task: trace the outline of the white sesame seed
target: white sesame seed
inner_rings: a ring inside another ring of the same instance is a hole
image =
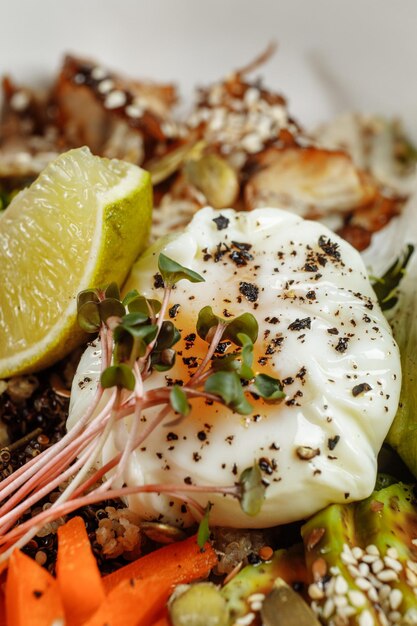
[[[407,563],[407,567],[416,574],[417,574],[417,563],[411,560],[408,560]]]
[[[126,105],[125,111],[128,116],[134,118],[139,118],[143,116],[144,110],[144,109],[138,106],[132,104],[127,106]]]
[[[391,607],[394,611],[398,609],[399,608],[401,604],[403,599],[403,595],[400,589],[393,589],[390,594],[389,597],[389,603]]]
[[[403,568],[401,563],[397,560],[388,556],[384,557],[384,559],[385,565],[397,572],[401,572]]]
[[[235,623],[239,625],[240,626],[248,626],[252,623],[255,618],[256,617],[254,613],[248,613],[248,614],[237,619]]]
[[[324,594],[322,590],[317,584],[314,583],[309,585],[308,590],[309,597],[315,600],[323,599],[324,595]]]
[[[165,136],[169,138],[174,137],[176,134],[176,128],[175,124],[169,122],[165,122],[164,124],[163,122],[161,129]]]
[[[334,595],[335,591],[335,584],[336,580],[333,576],[328,582],[325,587],[325,594],[327,597],[331,597]]]
[[[411,543],[415,546],[417,546],[417,538],[413,539],[412,538]]]
[[[348,589],[348,584],[344,577],[340,575],[338,575],[336,579],[335,586],[335,590],[336,594],[343,595],[347,593]]]
[[[91,73],[91,77],[95,80],[100,81],[104,79],[108,74],[106,70],[104,68],[97,66],[98,67],[94,67]]]
[[[395,547],[391,547],[387,549],[387,556],[393,559],[398,559],[399,557],[397,549]]]
[[[360,572],[361,576],[367,577],[366,576],[369,574],[370,570],[369,565],[365,563],[361,562],[363,563],[360,563],[358,568]]]
[[[373,603],[377,603],[379,599],[378,593],[376,589],[373,587],[371,587],[368,591],[367,593],[368,597]]]
[[[346,552],[342,552],[341,557],[342,562],[345,564],[355,565],[357,564],[357,560],[355,559],[351,553]]]
[[[359,626],[374,626],[374,620],[370,611],[366,610],[365,610],[359,615],[358,620],[358,622]]]
[[[398,623],[401,619],[401,613],[400,613],[397,611],[393,611],[388,614],[388,617],[392,624],[393,623]]]
[[[378,580],[373,574],[369,573],[367,577],[370,582],[371,582],[372,586],[376,588],[376,589],[380,589],[381,588],[383,583]]]
[[[342,552],[352,554],[352,552],[350,546],[346,543],[343,544]]]
[[[333,566],[331,567],[330,567],[329,571],[332,576],[338,576],[336,575],[340,574],[340,570],[338,566]]]
[[[323,609],[322,615],[324,619],[328,619],[333,614],[335,609],[335,605],[332,599],[328,598],[325,603]]]
[[[263,603],[258,601],[254,602],[253,601],[250,605],[251,610],[255,612],[259,612],[262,608]]]
[[[392,589],[390,585],[386,584],[385,584],[380,588],[379,593],[379,597],[381,601],[383,601],[388,598],[390,594]]]
[[[357,559],[361,559],[364,554],[363,550],[360,547],[356,546],[354,548],[353,546],[352,552],[353,556]]]
[[[262,141],[260,137],[255,133],[250,133],[243,137],[241,141],[241,145],[243,149],[252,154],[257,152],[262,149]]]
[[[371,566],[372,571],[376,574],[383,570],[384,568],[384,564],[382,560],[381,559],[377,559]]]
[[[393,581],[398,579],[398,575],[397,574],[394,570],[390,569],[385,569],[377,574],[377,578],[381,581],[384,582],[388,582]]]
[[[367,555],[368,554],[379,556],[380,554],[379,549],[374,544],[369,544],[366,548]]]
[[[248,597],[248,601],[249,603],[256,602],[263,602],[265,598],[265,594],[261,593],[254,593]]]
[[[105,94],[112,90],[114,86],[114,82],[110,79],[105,79],[98,84],[97,88],[100,94]]]
[[[378,610],[378,616],[381,626],[390,626],[389,622],[385,614],[380,610]]]
[[[257,103],[260,97],[260,93],[258,89],[253,87],[249,87],[251,88],[247,89],[244,95],[244,100],[246,104],[250,107]]]
[[[334,598],[334,602],[335,606],[339,608],[347,605],[348,601],[346,596],[335,596]]]
[[[348,568],[349,573],[355,578],[360,576],[360,572],[358,568],[352,565],[349,565]]]
[[[274,120],[281,126],[285,125],[287,122],[287,113],[285,107],[278,105],[274,105],[270,107],[270,112]]]
[[[21,112],[25,110],[28,106],[30,102],[28,94],[22,91],[17,91],[11,96],[10,101],[10,107],[15,111]]]
[[[348,597],[351,604],[355,607],[360,607],[364,605],[366,601],[366,597],[365,596],[361,591],[355,590],[350,590],[348,593]]]
[[[362,557],[362,560],[364,563],[371,564],[379,560],[378,555],[366,554]]]
[[[404,623],[409,624],[417,624],[417,609],[413,607],[409,609],[405,612],[404,619]]]
[[[339,615],[343,618],[348,618],[356,614],[356,609],[353,607],[348,605],[343,607],[339,607],[338,611]]]
[[[121,107],[126,104],[126,94],[122,91],[116,90],[110,92],[106,97],[104,105],[107,109],[113,109]]]
[[[355,579],[355,583],[359,589],[366,591],[370,589],[372,585],[371,584],[368,580],[362,577],[359,577]]]
[[[415,587],[417,587],[417,575],[412,571],[408,568],[406,570],[406,574],[407,582],[410,586]]]

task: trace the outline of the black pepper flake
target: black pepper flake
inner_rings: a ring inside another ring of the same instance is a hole
[[[350,497],[350,492],[345,492],[344,494],[344,498],[347,499]]]
[[[245,251],[239,251],[233,250],[229,256],[230,259],[234,262],[237,267],[242,267],[247,265],[248,261],[252,261],[254,257],[249,253]]]
[[[199,462],[200,458],[201,460],[201,456],[198,452],[194,452],[193,454],[193,458],[194,462]]]
[[[189,333],[185,338],[185,349],[188,350],[192,348],[196,339],[196,334],[194,333]]]
[[[173,306],[169,308],[169,317],[172,319],[176,317],[179,307],[180,309],[180,304],[174,304]]]
[[[219,342],[219,343],[216,348],[215,353],[221,355],[225,353],[228,348],[231,344],[231,342],[226,340],[226,341]]]
[[[215,263],[218,263],[223,257],[226,253],[230,251],[230,249],[227,245],[227,244],[220,242],[216,247],[216,251],[214,257],[214,258]]]
[[[199,431],[197,434],[198,439],[201,441],[205,441],[207,438],[207,434],[203,431]]]
[[[334,450],[340,439],[340,437],[339,435],[335,435],[334,437],[328,439],[328,448],[332,451]]]
[[[303,381],[306,374],[307,370],[305,366],[302,366],[299,371],[296,375],[296,377]]]
[[[348,337],[342,337],[344,338],[339,338],[337,345],[335,346],[335,350],[341,353],[342,353],[346,351],[348,347],[348,343],[349,339]]]
[[[298,318],[288,326],[288,329],[293,331],[297,331],[305,329],[311,329],[311,319],[312,318],[309,317],[301,319]]]
[[[34,597],[37,599],[41,598],[43,596],[43,592],[39,590],[34,590],[33,593]]]
[[[258,287],[252,283],[242,281],[239,284],[239,292],[250,302],[254,302],[258,299],[259,291]]]
[[[287,377],[283,379],[282,382],[283,385],[289,385],[293,384],[294,380],[294,378],[292,377]]]
[[[316,292],[313,290],[311,290],[306,293],[306,295],[307,299],[311,300],[315,300],[316,298]]]
[[[177,434],[173,432],[169,432],[166,437],[167,441],[171,441],[178,440],[178,436]]]
[[[272,466],[270,460],[264,457],[262,457],[261,459],[260,457],[258,464],[261,471],[269,475],[271,475],[274,471]]]
[[[188,485],[191,485],[192,483],[192,478],[189,476],[188,476],[184,478],[184,483]]]
[[[338,335],[339,333],[338,329],[335,327],[327,329],[327,332],[332,335]]]
[[[216,225],[217,226],[217,230],[223,230],[227,228],[230,222],[230,220],[224,216],[220,214],[220,215],[212,220]]]
[[[164,286],[164,282],[161,274],[159,273],[157,273],[153,276],[154,280],[154,288],[163,288]]]
[[[266,365],[268,361],[267,357],[260,357],[258,360],[258,364],[262,366]]]
[[[352,391],[352,395],[355,397],[362,394],[372,390],[372,387],[367,383],[362,383],[353,387]]]
[[[307,272],[310,272],[314,273],[318,271],[318,265],[314,263],[312,263],[306,262],[302,269]]]
[[[242,251],[248,251],[252,248],[252,244],[248,243],[233,241],[232,239],[232,242],[231,242],[233,246]]]
[[[335,260],[339,261],[341,257],[338,244],[333,242],[328,238],[322,235],[319,239],[318,242],[319,247],[324,251],[326,255]]]
[[[184,357],[182,358],[183,362],[188,368],[192,369],[197,367],[198,366],[197,357],[193,356],[189,356],[191,357]]]
[[[238,464],[234,463],[232,469],[232,474],[236,476],[238,472],[237,465]]]

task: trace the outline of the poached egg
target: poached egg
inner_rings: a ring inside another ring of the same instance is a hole
[[[209,485],[234,485],[242,471],[257,462],[268,485],[262,509],[256,517],[245,515],[236,499],[214,494],[192,494],[204,507],[209,500],[213,505],[210,516],[212,524],[237,527],[268,527],[305,518],[331,503],[341,503],[366,498],[372,491],[376,479],[377,455],[397,410],[401,381],[399,352],[389,326],[377,302],[360,255],[354,248],[320,223],[309,221],[280,209],[257,209],[250,212],[218,211],[208,207],[199,211],[183,233],[157,241],[136,263],[124,289],[136,289],[146,297],[162,299],[163,290],[158,279],[158,257],[160,252],[204,276],[205,282],[194,284],[182,279],[171,292],[169,314],[181,333],[175,366],[166,373],[154,372],[145,382],[146,389],[188,380],[207,351],[207,344],[196,335],[195,326],[199,310],[210,304],[215,314],[227,319],[250,311],[259,323],[259,334],[254,350],[253,370],[279,378],[286,395],[281,404],[269,404],[261,399],[251,399],[253,414],[242,417],[221,404],[208,405],[204,399],[193,399],[191,413],[176,425],[172,413],[152,433],[138,450],[133,451],[121,482],[129,486],[153,483]],[[73,383],[68,428],[72,427],[85,411],[99,382],[101,351],[97,340],[83,354]],[[128,505],[143,517],[185,526],[194,522],[193,508],[166,494],[139,494],[128,497]],[[101,454],[100,464],[104,464],[123,448],[131,421],[128,417],[113,430]],[[146,409],[141,417],[149,422],[161,408]],[[226,343],[222,348],[233,351]]]

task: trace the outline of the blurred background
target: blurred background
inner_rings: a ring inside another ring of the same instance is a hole
[[[138,77],[179,83],[184,104],[188,102],[194,86],[208,83],[247,63],[263,50],[270,41],[277,41],[278,50],[274,57],[255,74],[264,76],[266,85],[280,89],[289,100],[290,110],[303,126],[309,126],[344,111],[353,109],[402,116],[413,135],[417,138],[417,87],[415,63],[417,56],[417,0],[260,0],[77,0],[16,0],[9,2],[2,0],[0,10],[2,33],[0,40],[0,74],[11,73],[16,80],[35,84],[45,82],[55,74],[66,51],[95,58],[111,68]]]

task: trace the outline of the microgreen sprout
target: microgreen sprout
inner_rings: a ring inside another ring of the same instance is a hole
[[[47,523],[78,508],[104,499],[119,498],[135,493],[165,493],[181,499],[201,517],[199,540],[203,545],[209,534],[208,519],[211,504],[206,510],[192,497],[194,493],[220,494],[237,498],[247,515],[255,515],[261,509],[265,488],[258,462],[243,472],[238,483],[226,486],[184,484],[142,485],[134,487],[119,486],[130,456],[161,423],[170,424],[165,419],[170,415],[180,421],[191,417],[193,399],[200,398],[225,405],[238,414],[248,415],[254,410],[246,395],[278,403],[284,396],[279,380],[253,371],[253,352],[258,333],[258,323],[250,312],[227,320],[220,317],[208,306],[200,311],[196,325],[197,334],[208,343],[207,351],[192,376],[180,385],[152,387],[143,383],[156,371],[168,371],[175,363],[175,346],[182,336],[173,321],[165,319],[168,309],[171,290],[178,281],[202,282],[204,278],[161,253],[157,264],[164,283],[163,301],[148,299],[135,290],[130,292],[121,300],[118,286],[113,283],[104,288],[83,290],[78,297],[78,322],[85,333],[99,333],[102,357],[102,369],[99,384],[92,403],[77,424],[58,442],[17,470],[0,484],[0,559],[6,559],[14,548],[23,546]],[[98,470],[97,462],[109,436],[120,420],[129,416],[131,424],[124,449]],[[67,483],[60,496],[49,509],[15,526],[25,512],[63,483]],[[228,340],[233,350],[219,357],[215,352],[221,340]],[[160,407],[154,418],[141,422],[142,411],[150,407]]]

